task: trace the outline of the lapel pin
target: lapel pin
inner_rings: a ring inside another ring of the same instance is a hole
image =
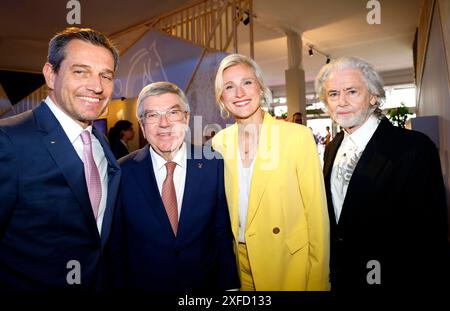
[[[198,163],[198,168],[201,169],[202,169],[203,165],[203,163]]]
[[[51,144],[55,144],[55,141],[50,141]]]

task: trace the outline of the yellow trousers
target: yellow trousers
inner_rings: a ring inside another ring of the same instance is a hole
[[[240,270],[241,290],[242,291],[255,291],[255,288],[252,274],[249,260],[247,251],[246,244],[240,243],[238,245],[239,266]]]

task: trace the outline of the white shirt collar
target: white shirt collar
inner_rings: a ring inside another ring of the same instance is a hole
[[[187,167],[186,166],[187,160],[186,143],[184,141],[181,146],[177,152],[172,160],[172,162],[174,162],[179,166],[183,168]],[[152,161],[157,169],[159,170],[163,168],[168,161],[167,161],[161,156],[150,146],[149,150],[151,155]]]
[[[344,139],[346,140],[350,140],[353,144],[357,146],[359,150],[363,150],[373,135],[379,125],[380,121],[377,117],[372,114],[367,120],[364,124],[351,134],[345,132]]]
[[[80,135],[83,130],[87,130],[92,134],[92,125],[90,125],[85,129],[84,129],[75,121],[62,110],[55,104],[53,102],[49,96],[46,97],[45,102],[52,112],[62,127],[64,131],[68,137],[71,143],[73,144],[75,140],[79,138]]]

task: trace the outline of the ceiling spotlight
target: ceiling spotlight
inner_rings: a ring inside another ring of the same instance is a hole
[[[308,53],[309,53],[309,56],[313,56],[314,54],[313,50],[310,46]]]
[[[331,60],[329,56],[327,56],[326,63],[327,64],[329,64]]]
[[[250,20],[250,16],[249,12],[245,12],[246,16],[246,18],[242,20],[242,22],[245,26],[249,24]]]

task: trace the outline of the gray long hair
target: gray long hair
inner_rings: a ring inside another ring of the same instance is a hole
[[[357,70],[361,73],[371,95],[376,96],[377,100],[374,106],[374,114],[380,118],[383,116],[380,106],[385,102],[386,97],[383,85],[383,81],[371,64],[359,58],[353,57],[342,57],[334,60],[322,68],[315,79],[315,91],[321,101],[326,103],[326,97],[324,84],[332,72],[348,69],[353,69]]]

